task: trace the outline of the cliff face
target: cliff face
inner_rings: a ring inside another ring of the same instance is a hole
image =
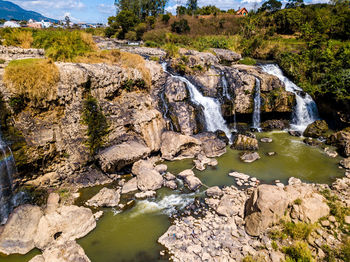
[[[96,164],[102,172],[111,173],[119,171],[136,161],[149,155],[160,151],[162,143],[162,133],[168,129],[187,135],[193,135],[205,131],[205,125],[201,106],[192,103],[186,85],[164,73],[159,63],[152,61],[146,61],[145,66],[151,75],[152,85],[149,89],[137,88],[142,82],[143,73],[135,69],[115,65],[93,64],[55,63],[61,76],[53,96],[42,99],[39,104],[26,100],[21,102],[20,111],[13,108],[13,100],[16,95],[0,80],[1,108],[1,130],[12,148],[22,180],[24,174],[32,179],[44,175],[58,183],[67,179],[74,180],[77,173],[85,174],[89,173],[93,178],[98,177],[101,172],[91,171],[90,166]],[[222,66],[213,54],[196,52],[191,52],[188,62],[192,68],[203,68],[187,76],[205,95],[217,98],[223,106],[223,113],[229,117],[236,113],[241,114],[252,114],[255,78],[261,79],[262,112],[293,112],[294,96],[284,90],[283,83],[276,78],[261,72],[258,68],[250,66]],[[229,97],[223,95],[223,76],[226,80]],[[88,120],[86,115],[96,117]],[[172,60],[169,64],[174,65]],[[106,130],[101,130],[101,126]]]

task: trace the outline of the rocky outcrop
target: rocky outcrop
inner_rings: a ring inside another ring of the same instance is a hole
[[[340,164],[341,166],[346,169],[350,169],[350,157],[347,158],[342,160],[341,159]]]
[[[217,49],[213,49],[213,51],[219,59],[220,61],[220,63],[230,63],[235,62],[241,59],[242,57],[241,55],[230,50],[226,49],[221,49],[215,48]]]
[[[258,152],[244,152],[244,153],[240,155],[240,160],[246,163],[251,163],[259,159],[260,159],[260,154],[259,156]]]
[[[268,120],[261,123],[261,128],[264,130],[268,131],[276,129],[279,130],[284,130],[289,128],[290,126],[289,121],[287,120]]]
[[[162,141],[161,148],[162,157],[167,160],[173,160],[177,159],[192,158],[196,155],[201,151],[201,141],[193,137],[182,135],[175,132],[169,131],[163,133],[162,137]]]
[[[215,133],[208,132],[204,132],[194,136],[196,138],[201,141],[202,152],[203,152],[205,156],[210,157],[217,157],[222,155],[227,152],[226,151],[226,143],[221,139],[219,139]]]
[[[87,207],[88,206],[97,207],[113,207],[118,206],[120,198],[120,192],[116,190],[107,188],[104,188],[100,190],[99,193],[94,196],[86,202]]]
[[[153,191],[158,189],[162,187],[163,183],[163,178],[150,161],[141,160],[133,164],[132,171],[132,173],[136,176],[138,189],[142,191]]]
[[[240,134],[238,134],[235,138],[233,143],[230,147],[238,150],[258,150],[259,148],[258,144],[258,140],[255,138]]]
[[[303,134],[306,137],[310,137],[317,138],[325,135],[325,134],[328,130],[328,125],[325,120],[316,120],[316,121],[308,125],[306,129]]]
[[[21,59],[34,58],[44,58],[45,51],[42,49],[27,49],[16,47],[8,46],[10,47],[4,46],[0,46],[0,59],[2,59],[6,61]]]
[[[349,157],[350,155],[350,132],[344,131],[340,131],[333,134],[327,139],[327,143],[330,144],[331,144],[337,147],[342,155],[346,157]]]

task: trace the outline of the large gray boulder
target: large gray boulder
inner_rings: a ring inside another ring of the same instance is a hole
[[[217,157],[222,155],[227,152],[226,151],[226,144],[223,140],[219,139],[215,133],[209,132],[206,132],[195,135],[194,137],[200,140],[202,144],[202,150],[206,157]]]
[[[35,247],[35,242],[37,231],[38,224],[43,215],[43,213],[38,206],[27,205],[23,205],[15,209],[9,218],[5,226],[3,231],[0,235],[0,252],[6,254],[6,255],[18,253],[19,254],[25,254],[31,250]]]
[[[188,169],[183,171],[178,174],[178,177],[184,180],[185,184],[190,190],[194,191],[198,189],[198,188],[202,186],[202,183],[199,178],[196,177],[194,173],[191,169]]]
[[[243,57],[241,55],[230,50],[226,49],[221,49],[215,48],[213,50],[216,55],[222,63],[225,62],[234,62],[239,60]]]
[[[245,226],[246,232],[250,235],[254,236],[258,236],[262,233],[271,225],[278,222],[283,215],[288,206],[289,202],[286,192],[282,189],[276,186],[268,185],[259,185],[254,191],[252,195],[246,204],[245,217]]]
[[[120,192],[116,190],[107,188],[103,188],[94,196],[86,202],[86,205],[94,207],[113,207],[118,206],[120,198]]]
[[[188,158],[194,158],[201,150],[201,144],[200,140],[190,136],[180,134],[172,131],[162,133],[162,142],[161,149],[162,157],[167,160],[174,160]]]
[[[101,151],[98,155],[99,162],[103,171],[106,172],[113,172],[121,170],[125,166],[137,161],[142,158],[148,155],[152,151],[144,144],[139,142],[133,141],[129,141],[120,144],[109,147]]]
[[[163,178],[150,161],[141,160],[133,164],[132,172],[135,176],[136,174],[137,182],[137,186],[139,190],[144,191],[153,191],[158,189],[162,187],[163,183]]]
[[[259,141],[255,138],[250,137],[245,135],[239,134],[235,137],[235,138],[233,143],[231,147],[232,148],[239,150],[245,150],[254,151],[259,149],[258,142]]]

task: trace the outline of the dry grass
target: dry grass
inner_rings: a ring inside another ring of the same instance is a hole
[[[23,48],[30,48],[33,42],[33,38],[32,33],[31,31],[27,31],[16,29],[14,29],[7,33],[6,32],[4,36],[5,42],[4,40],[4,45],[9,46],[15,46]]]
[[[51,60],[47,59],[25,59],[23,60],[17,60],[11,61],[5,69],[4,78],[4,82],[11,92],[18,96],[23,96],[28,98],[36,104],[40,103],[43,100],[48,100],[52,99],[56,95],[57,89],[57,84],[59,80],[59,71],[55,64]]]

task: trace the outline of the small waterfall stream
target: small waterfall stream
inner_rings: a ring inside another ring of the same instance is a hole
[[[252,127],[257,130],[260,130],[260,109],[261,105],[260,88],[261,84],[260,79],[256,77],[255,84],[254,104],[253,119],[253,125]]]
[[[228,100],[232,100],[230,95],[228,91],[228,85],[227,80],[225,76],[225,74],[223,71],[221,79],[223,90],[223,97],[227,98]],[[234,131],[237,131],[237,124],[236,117],[236,113],[235,111],[233,116],[234,120],[233,127]]]
[[[185,83],[189,91],[192,102],[203,107],[203,112],[204,114],[206,127],[208,131],[214,132],[218,130],[224,131],[227,137],[231,140],[231,133],[227,126],[225,121],[221,113],[221,106],[219,102],[215,99],[210,97],[203,96],[199,90],[188,80],[184,77],[173,75],[169,72],[168,72],[166,68],[167,64],[166,63],[162,63],[163,70],[173,77]]]
[[[12,207],[12,197],[13,193],[12,182],[12,175],[15,173],[16,169],[14,160],[11,149],[7,145],[3,140],[0,133],[0,225],[6,222],[8,216],[11,211]]]
[[[292,124],[291,126],[293,130],[299,131],[303,132],[309,124],[319,119],[319,117],[316,103],[309,94],[303,92],[301,88],[297,86],[291,81],[286,77],[283,74],[282,70],[275,64],[268,64],[264,65],[261,65],[262,70],[267,73],[275,76],[279,78],[283,83],[284,81],[286,91],[294,93],[296,97],[296,105],[294,109],[292,120]]]

